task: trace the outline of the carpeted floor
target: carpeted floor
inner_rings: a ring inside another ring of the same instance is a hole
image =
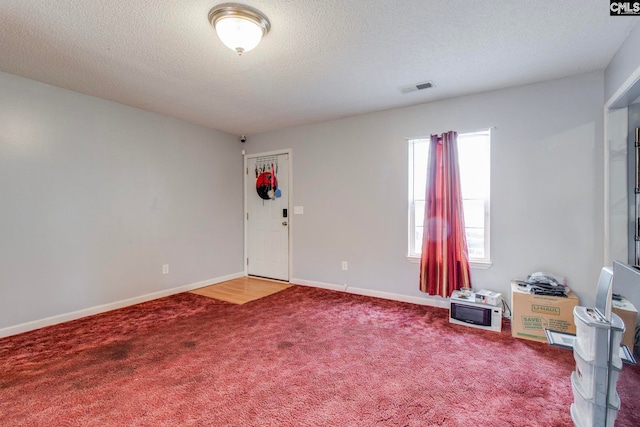
[[[446,310],[298,286],[241,306],[186,293],[0,340],[0,426],[463,426],[572,426],[568,408],[573,399],[569,376],[574,367],[572,353],[543,344],[511,338],[508,328],[500,334],[449,324]],[[640,368],[625,366],[617,384],[622,403],[616,426],[639,426],[640,418]]]

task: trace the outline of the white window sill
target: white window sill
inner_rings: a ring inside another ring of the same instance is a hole
[[[485,270],[490,268],[492,266],[492,262],[490,261],[470,261],[470,268],[475,269]],[[414,256],[407,256],[408,261],[412,263],[420,263],[420,257]]]

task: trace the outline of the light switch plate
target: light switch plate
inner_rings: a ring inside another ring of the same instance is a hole
[[[294,214],[300,215],[304,214],[304,210],[303,206],[294,206]]]

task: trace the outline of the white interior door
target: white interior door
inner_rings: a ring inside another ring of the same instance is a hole
[[[247,250],[247,273],[251,275],[287,281],[289,280],[289,218],[291,214],[289,210],[289,154],[278,154],[258,157],[247,158],[246,192]]]

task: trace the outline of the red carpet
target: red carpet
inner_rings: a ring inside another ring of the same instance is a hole
[[[303,287],[293,287],[269,297],[238,306],[186,293],[0,340],[0,426],[468,426],[572,426],[569,411],[572,396],[569,376],[574,366],[572,352],[512,338],[508,330],[500,334],[449,324],[446,310]],[[640,368],[625,366],[617,384],[622,403],[616,426],[639,426],[640,422]]]

